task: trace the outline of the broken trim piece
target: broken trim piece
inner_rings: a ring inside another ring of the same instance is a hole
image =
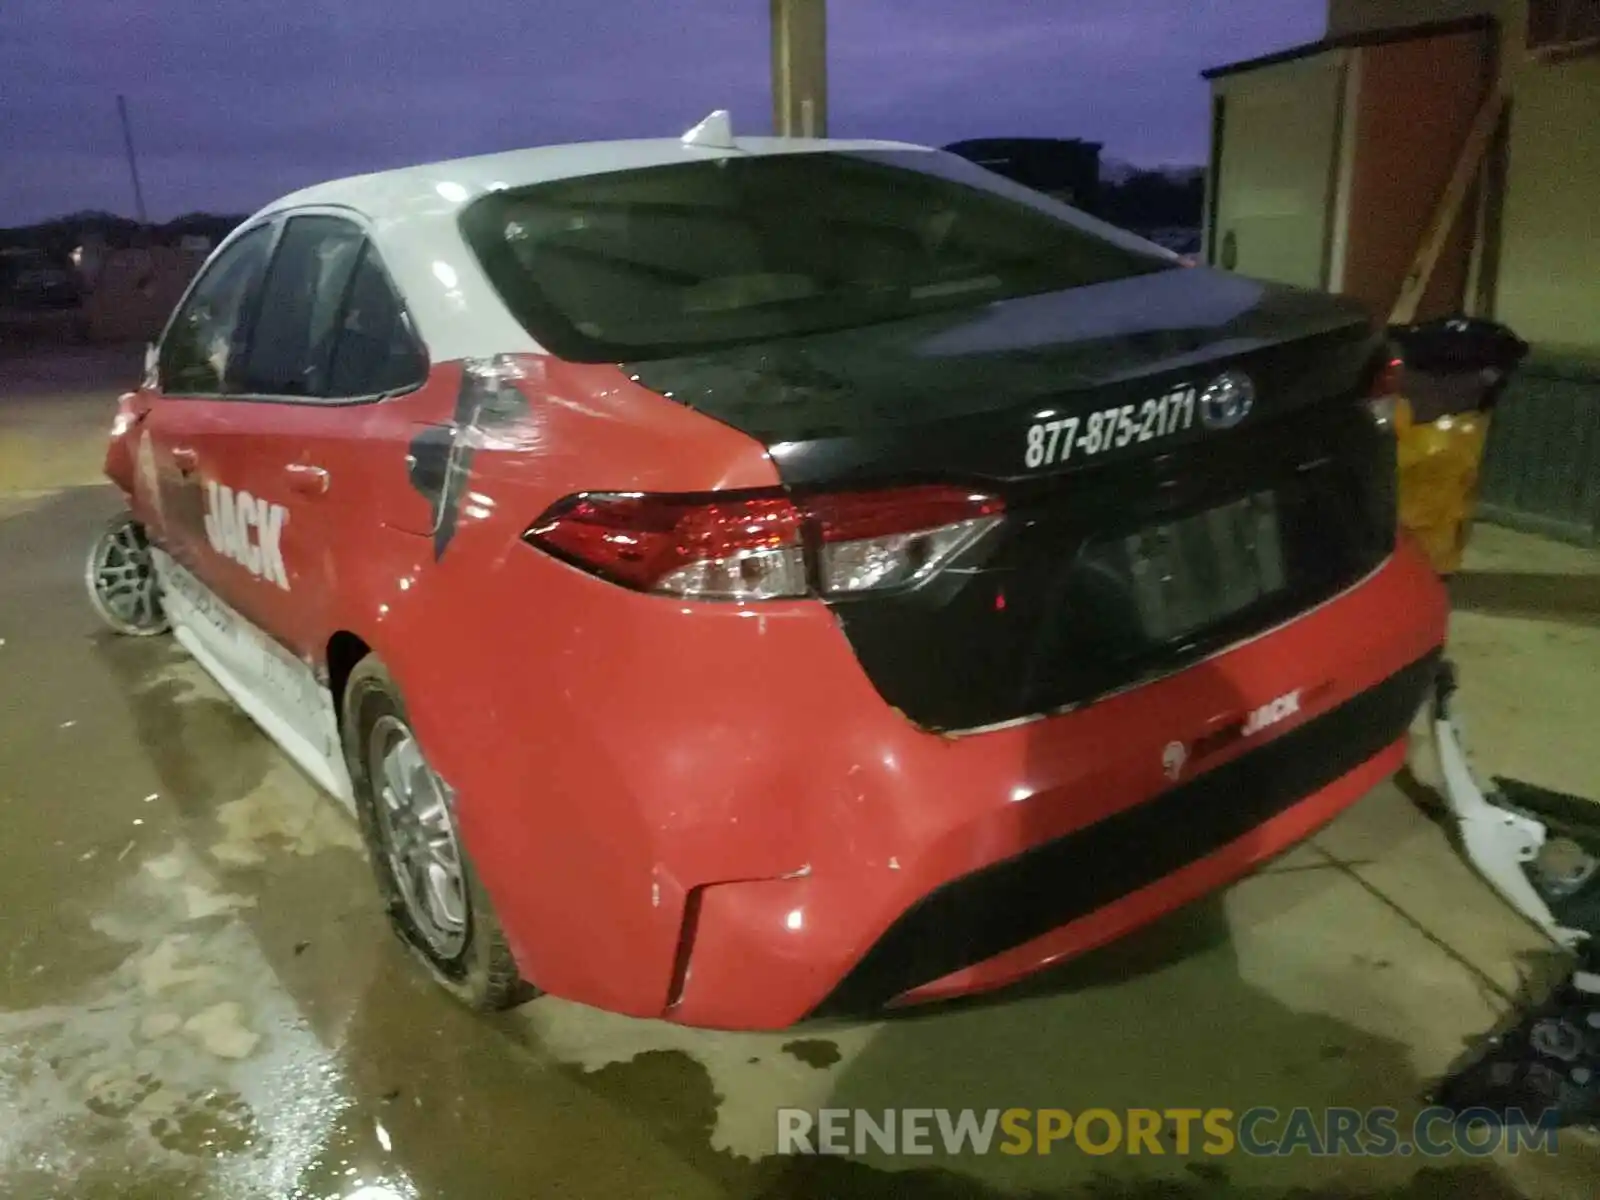
[[[1485,792],[1473,773],[1462,745],[1452,707],[1456,683],[1453,665],[1444,661],[1440,666],[1432,702],[1432,724],[1445,784],[1445,798],[1459,825],[1461,841],[1467,857],[1503,899],[1560,945],[1573,950],[1597,932],[1562,925],[1528,875],[1527,867],[1537,859],[1549,833],[1545,824],[1532,816],[1503,805],[1504,799],[1496,787]]]

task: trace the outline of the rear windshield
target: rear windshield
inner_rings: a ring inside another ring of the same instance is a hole
[[[563,358],[585,361],[644,361],[730,345],[864,325],[1026,295],[1106,282],[1177,266],[1173,255],[950,155],[929,151],[803,153],[726,158],[573,178],[487,195],[463,212],[462,230],[506,304],[537,340]]]

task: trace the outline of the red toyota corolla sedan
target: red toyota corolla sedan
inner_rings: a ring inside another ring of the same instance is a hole
[[[397,932],[444,986],[478,1008],[510,1004],[538,989],[621,1012],[711,1026],[756,1028],[991,988],[1114,937],[1236,876],[1312,831],[1395,770],[1444,635],[1446,601],[1421,557],[1396,536],[1393,439],[1374,391],[1380,340],[1351,303],[1205,270],[944,153],[889,143],[731,138],[714,121],[682,139],[541,148],[348,179],[291,195],[249,220],[212,255],[173,317],[139,390],[121,398],[106,467],[129,505],[89,558],[90,595],[118,630],[174,635],[309,776],[355,810]]]

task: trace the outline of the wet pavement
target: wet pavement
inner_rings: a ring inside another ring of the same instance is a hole
[[[1559,967],[1554,955],[1459,864],[1443,835],[1392,786],[1380,788],[1316,840],[1228,892],[1007,995],[888,1018],[811,1025],[780,1034],[716,1034],[618,1018],[545,997],[495,1019],[470,1015],[423,981],[386,931],[351,821],[272,748],[169,639],[125,640],[102,633],[80,591],[83,553],[117,498],[74,473],[92,450],[59,447],[54,485],[25,466],[0,394],[0,973],[0,1197],[75,1200],[518,1200],[541,1197],[946,1198],[1079,1197],[1128,1200],[1303,1197],[1490,1197],[1591,1195],[1600,1155],[1593,1137],[1564,1134],[1559,1155],[1417,1160],[1091,1155],[1059,1148],[1051,1156],[787,1158],[773,1156],[777,1107],[1232,1107],[1348,1104],[1420,1109],[1430,1081]],[[110,419],[104,393],[26,420],[33,438],[58,441]]]

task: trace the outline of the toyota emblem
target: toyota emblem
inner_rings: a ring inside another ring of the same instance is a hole
[[[1208,384],[1200,395],[1198,403],[1202,424],[1210,430],[1225,430],[1239,425],[1251,411],[1255,397],[1255,388],[1249,377],[1240,372],[1230,371],[1222,374]]]

